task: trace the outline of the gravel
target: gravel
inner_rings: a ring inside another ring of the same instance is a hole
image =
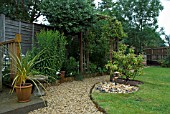
[[[47,95],[42,97],[43,99],[47,101],[48,105],[47,107],[39,109],[29,112],[29,114],[103,114],[102,112],[98,111],[98,110],[90,99],[89,95],[90,91],[90,90],[95,83],[107,80],[109,79],[109,76],[101,76],[99,77],[91,78],[87,78],[82,81],[75,81],[71,82],[63,83],[57,86],[52,86],[47,88]]]
[[[96,86],[95,89],[101,91],[101,92],[112,93],[130,93],[135,92],[139,90],[139,87],[135,86],[133,86],[122,84],[111,82],[104,82],[102,83],[101,81],[100,83],[95,85]]]

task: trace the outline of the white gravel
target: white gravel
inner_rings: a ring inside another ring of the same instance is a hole
[[[92,78],[87,78],[82,81],[75,81],[71,82],[63,83],[58,86],[52,86],[47,88],[48,93],[46,94],[48,95],[41,97],[44,99],[48,102],[48,106],[44,108],[38,109],[30,112],[29,114],[102,114],[95,106],[92,101],[91,101],[89,96],[90,90],[93,85],[98,82],[104,81],[109,79],[109,76],[102,76],[98,77]]]

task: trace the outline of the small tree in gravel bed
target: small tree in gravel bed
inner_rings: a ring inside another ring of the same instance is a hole
[[[131,78],[135,79],[135,76],[138,76],[142,74],[143,64],[142,65],[143,60],[143,56],[142,55],[138,55],[134,54],[134,50],[133,48],[129,48],[125,45],[122,45],[118,48],[120,49],[116,52],[117,51],[113,51],[113,61],[111,62],[109,61],[107,65],[106,63],[106,68],[110,70],[110,75],[114,75],[112,74],[116,71],[120,72],[121,75],[126,77],[126,81],[127,81]]]

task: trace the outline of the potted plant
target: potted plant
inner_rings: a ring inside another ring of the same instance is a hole
[[[16,94],[18,98],[18,102],[26,102],[30,101],[31,91],[32,93],[32,86],[34,86],[30,83],[26,83],[26,80],[31,80],[33,83],[37,88],[39,91],[38,85],[37,87],[37,83],[40,83],[40,82],[33,79],[33,77],[32,79],[33,75],[34,77],[32,68],[38,61],[35,62],[42,53],[44,51],[42,51],[39,53],[31,59],[30,60],[30,55],[31,54],[27,53],[26,54],[24,57],[19,54],[18,55],[13,53],[11,54],[10,52],[10,56],[11,58],[14,62],[14,69],[16,69],[15,74],[15,76],[12,82],[12,87],[13,85],[12,93],[15,89],[16,90]],[[41,84],[40,85],[45,89],[43,85]]]

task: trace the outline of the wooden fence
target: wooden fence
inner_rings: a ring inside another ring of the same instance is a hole
[[[0,58],[0,62],[1,60],[0,65],[0,92],[2,89],[2,69],[4,63],[3,59],[5,58],[3,56],[8,53],[6,52],[9,51],[12,55],[16,55],[14,54],[18,55],[19,58],[20,50],[19,44],[21,41],[21,36],[20,34],[16,34],[16,37],[13,39],[7,41],[1,42],[0,43],[0,56],[1,54]],[[12,59],[8,60],[10,61],[10,75],[11,79],[13,79],[15,75],[16,70],[15,65],[15,61]]]
[[[158,48],[146,48],[144,51],[147,56],[147,61],[157,61],[162,60],[167,56],[167,52],[169,48],[167,47],[160,47]]]
[[[40,32],[40,30],[45,29],[45,30],[50,29],[54,30],[54,28],[52,27],[38,24],[23,22],[15,20],[11,20],[11,19],[2,14],[0,14],[0,42],[9,40],[14,38],[15,36],[15,34],[21,34],[22,36],[22,43],[21,41],[22,53],[24,54],[29,50],[31,49],[34,44],[36,35],[36,33]]]
[[[0,91],[2,91],[2,69],[3,65],[2,67],[3,63],[3,58],[2,60],[3,56],[1,49],[2,51],[2,47],[0,45]]]
[[[2,14],[0,14],[0,42],[6,42],[6,44],[9,40],[11,42],[17,33],[22,35],[22,39],[21,43],[22,53],[24,54],[29,50],[32,48],[35,43],[35,41],[36,33],[40,32],[42,29],[49,30],[56,30],[53,27],[37,24],[25,22],[18,21],[16,20],[12,20],[4,15]],[[0,52],[0,91],[2,91],[2,64],[4,63],[3,60],[3,55],[2,51],[1,51]],[[8,46],[15,49],[14,47],[11,47],[14,43],[10,44],[7,44]],[[2,50],[2,46],[0,46],[0,50],[1,50]]]

